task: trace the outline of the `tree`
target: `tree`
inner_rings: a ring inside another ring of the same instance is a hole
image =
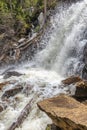
[[[47,9],[47,0],[44,0],[44,21],[46,21]]]

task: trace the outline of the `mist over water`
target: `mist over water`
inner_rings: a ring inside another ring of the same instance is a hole
[[[57,12],[53,17],[52,15],[51,22],[52,26],[51,27],[51,33],[48,33],[48,41],[47,38],[44,38],[41,44],[47,44],[45,48],[37,54],[36,55],[34,59],[31,63],[26,63],[25,62],[23,66],[15,67],[17,71],[26,74],[19,77],[13,77],[9,78],[9,80],[13,80],[14,79],[19,83],[23,85],[25,89],[28,85],[32,86],[27,92],[27,96],[23,91],[15,96],[18,97],[19,101],[14,109],[14,104],[10,104],[10,105],[6,110],[1,113],[0,114],[0,130],[7,130],[11,124],[13,122],[16,120],[21,111],[29,101],[33,98],[32,109],[29,115],[20,128],[15,129],[18,130],[45,130],[46,125],[52,122],[51,121],[44,113],[39,110],[36,104],[39,101],[52,96],[57,95],[61,93],[67,93],[67,90],[70,89],[71,93],[74,93],[75,89],[73,87],[72,89],[67,87],[65,89],[64,87],[60,85],[61,80],[66,77],[74,74],[81,75],[81,71],[84,65],[82,60],[83,56],[83,48],[87,41],[87,5],[86,0],[82,0],[84,1],[74,3],[71,5],[66,5],[58,7]],[[3,77],[1,75],[0,80],[4,81]],[[13,102],[15,98],[11,98],[10,101]],[[11,87],[14,87],[9,85],[8,89]],[[7,89],[5,88],[4,87],[3,92]],[[0,95],[2,95],[2,92],[0,92]]]

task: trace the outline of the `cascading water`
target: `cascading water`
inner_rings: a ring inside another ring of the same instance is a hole
[[[56,15],[51,18],[52,26],[51,32],[53,33],[48,34],[49,36],[49,41],[45,39],[42,42],[42,44],[48,42],[48,43],[45,49],[44,49],[35,56],[34,60],[30,63],[25,63],[25,65],[17,67],[16,68],[15,70],[25,74],[19,77],[12,77],[6,80],[6,81],[11,80],[16,80],[16,83],[13,85],[8,85],[6,88],[5,86],[1,92],[0,90],[0,97],[4,91],[16,85],[17,83],[23,85],[24,87],[23,91],[12,98],[9,98],[9,107],[7,107],[7,109],[0,113],[0,130],[7,130],[11,124],[13,122],[16,120],[21,111],[28,102],[33,98],[32,110],[27,118],[23,123],[20,128],[16,128],[16,130],[45,130],[46,125],[50,123],[51,121],[44,113],[39,110],[36,104],[39,101],[45,98],[51,97],[60,93],[66,93],[69,88],[73,94],[73,89],[72,91],[69,87],[63,88],[63,86],[60,86],[60,82],[64,77],[69,76],[74,74],[78,74],[81,75],[81,71],[80,71],[83,66],[84,65],[82,61],[83,55],[83,48],[87,41],[86,33],[87,25],[87,5],[85,0],[83,0],[83,1],[75,3],[67,7],[67,5],[63,7],[63,6],[58,7]],[[5,81],[1,75],[1,81]],[[19,99],[16,103],[15,99]]]

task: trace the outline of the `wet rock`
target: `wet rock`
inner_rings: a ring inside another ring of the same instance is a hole
[[[0,111],[1,113],[4,109],[4,107],[1,103],[0,105]]]
[[[87,130],[87,106],[77,101],[71,97],[65,95],[62,95],[52,98],[44,100],[38,103],[38,107],[48,115],[52,120],[54,124],[63,130]]]
[[[82,72],[82,78],[87,80],[87,43],[86,43],[83,50],[83,61],[85,65],[84,66]]]
[[[84,47],[83,54],[83,60],[86,66],[87,64],[87,42]]]
[[[74,85],[75,87],[75,95],[74,93],[73,97],[80,101],[86,100],[87,98],[87,81],[80,78],[81,77],[74,76],[72,76],[62,81],[63,84],[66,85]]]
[[[33,87],[32,85],[28,84],[27,83],[23,90],[23,93],[27,95],[25,96],[29,96],[29,95]]]
[[[87,80],[87,65],[85,65],[82,70],[82,78],[86,80]]]
[[[87,105],[87,100],[86,100],[82,102],[84,105]]]
[[[5,91],[1,98],[3,100],[6,98],[8,98],[15,95],[20,92],[22,92],[20,91],[24,88],[22,87],[24,86],[18,85],[13,88],[9,89]]]
[[[7,107],[7,103],[3,102],[0,102],[0,112],[4,111]]]
[[[11,82],[8,81],[0,83],[0,90],[5,86],[9,84]]]
[[[54,124],[48,124],[46,128],[46,130],[62,130],[62,129],[58,127]]]
[[[62,83],[66,85],[75,84],[77,82],[82,81],[82,79],[78,76],[73,76],[69,77],[67,79],[63,80],[62,79]]]
[[[76,85],[76,89],[75,96],[78,97],[82,98],[80,97],[87,98],[87,81],[83,81],[76,83],[75,87]]]
[[[1,75],[3,75],[7,73],[7,72],[15,69],[15,67],[9,67],[11,68],[7,68],[6,71],[5,69]]]
[[[15,71],[9,71],[7,72],[6,73],[3,78],[6,79],[12,76],[17,76],[18,77],[22,75],[24,75],[20,73]]]

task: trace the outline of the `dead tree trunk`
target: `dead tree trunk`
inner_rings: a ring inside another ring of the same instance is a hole
[[[47,9],[47,0],[44,0],[44,23],[46,21]]]
[[[32,100],[24,107],[24,108],[21,112],[19,116],[16,121],[12,123],[12,124],[9,128],[8,130],[14,130],[21,125],[28,115],[30,113]]]

